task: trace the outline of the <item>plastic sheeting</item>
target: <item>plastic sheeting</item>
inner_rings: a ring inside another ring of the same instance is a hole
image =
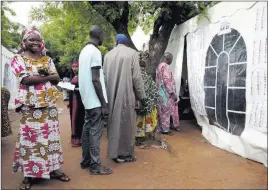
[[[229,33],[219,35],[215,35],[210,44],[206,54],[204,83],[205,97],[205,105],[207,114],[211,124],[213,124],[235,135],[241,135],[244,129],[245,123],[246,99],[246,79],[247,57],[247,49],[243,38],[238,31],[231,28]]]
[[[174,54],[175,59],[173,65],[178,77],[176,78],[177,90],[180,86],[181,69],[183,54],[183,44],[179,44],[180,40],[187,36],[187,54],[188,76],[191,105],[196,117],[198,123],[202,128],[202,134],[209,142],[218,147],[237,154],[244,157],[260,162],[267,166],[267,3],[263,2],[221,2],[208,11],[209,17],[211,22],[204,18],[199,22],[197,17],[194,18],[173,29],[169,42],[167,50]]]
[[[2,86],[6,87],[9,91],[11,95],[8,107],[10,108],[8,109],[14,109],[15,107],[15,99],[17,91],[18,86],[18,82],[17,79],[13,73],[10,66],[11,59],[13,58],[14,54],[5,48],[6,47],[1,46],[2,51],[1,54],[1,59],[2,69],[1,78]]]
[[[167,52],[171,53],[173,56],[173,61],[171,65],[172,69],[173,67],[174,74],[174,78],[176,82],[176,86],[177,98],[179,100],[180,87],[181,83],[181,76],[182,64],[174,64],[177,63],[182,63],[183,59],[184,39],[184,37],[178,38],[176,38],[176,31],[173,31],[169,40],[168,47],[167,45],[166,52]]]

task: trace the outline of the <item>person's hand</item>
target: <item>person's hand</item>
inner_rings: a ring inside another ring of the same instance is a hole
[[[49,75],[48,69],[39,69],[38,72],[40,76],[49,76],[50,74]]]
[[[108,118],[109,114],[109,112],[107,104],[103,106],[102,107],[102,116],[104,119]]]
[[[57,85],[59,81],[59,76],[56,74],[51,75],[47,76],[48,81],[50,81],[53,85]]]
[[[47,76],[50,81],[51,81],[54,80],[52,81],[57,80],[58,82],[59,78],[57,74],[53,74],[48,76]]]
[[[175,93],[173,93],[172,92],[171,97],[174,101],[175,102],[177,102],[177,97]]]
[[[141,104],[139,100],[136,100],[135,105],[135,110],[139,110],[141,106]]]
[[[135,108],[139,109],[140,108],[140,104],[141,104],[139,100],[136,100],[135,104]]]

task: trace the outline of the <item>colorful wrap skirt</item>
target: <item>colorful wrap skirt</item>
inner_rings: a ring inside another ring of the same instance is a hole
[[[155,107],[152,112],[144,116],[145,115],[137,115],[137,120],[136,129],[137,129],[136,133],[136,137],[145,137],[147,133],[152,133],[154,132],[158,122],[158,112],[156,107]]]
[[[21,116],[20,121],[20,127],[18,137],[15,148],[13,166],[13,172],[19,171],[24,173],[24,177],[41,178],[50,179],[50,172],[57,170],[61,167],[63,163],[62,148],[60,138],[60,134],[58,116],[58,112],[56,107],[32,108],[25,106],[20,111]]]

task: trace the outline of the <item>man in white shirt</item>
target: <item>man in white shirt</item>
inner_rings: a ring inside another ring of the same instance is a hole
[[[112,169],[101,166],[100,155],[100,143],[102,135],[103,125],[103,119],[108,117],[107,95],[104,81],[104,77],[102,65],[102,58],[100,50],[98,48],[99,45],[102,45],[103,41],[103,33],[100,27],[94,25],[90,30],[90,39],[86,46],[81,50],[79,58],[79,88],[81,96],[85,109],[85,123],[83,127],[82,138],[82,152],[83,159],[80,164],[82,168],[89,168],[90,174],[93,175],[107,175],[112,173]]]

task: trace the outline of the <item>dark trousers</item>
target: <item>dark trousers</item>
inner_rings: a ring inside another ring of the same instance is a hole
[[[82,153],[83,159],[81,163],[82,168],[83,167],[88,167],[89,165],[89,171],[95,170],[99,170],[100,168],[101,163],[100,158],[100,143],[102,135],[103,130],[103,126],[102,113],[101,107],[100,107],[92,109],[86,110],[85,111],[85,122],[83,127],[82,138]]]

